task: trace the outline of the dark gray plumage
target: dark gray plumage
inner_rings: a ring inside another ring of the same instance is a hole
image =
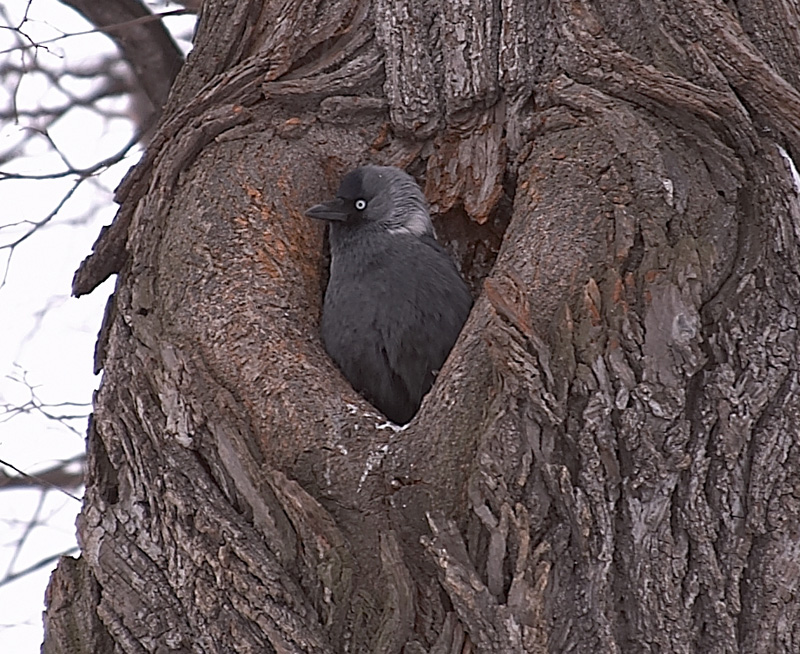
[[[343,178],[335,200],[314,206],[305,215],[330,222],[331,271],[323,307],[321,330],[326,350],[353,386],[395,423],[404,424],[411,420],[454,344],[472,306],[470,293],[448,254],[436,240],[425,197],[412,177],[398,168],[368,165],[353,170]]]

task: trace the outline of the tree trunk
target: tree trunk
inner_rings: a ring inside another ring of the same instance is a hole
[[[88,436],[89,478],[79,524],[80,562],[62,562],[50,585],[44,652],[153,652],[357,652],[413,654],[547,652],[800,652],[800,490],[798,324],[800,309],[800,181],[791,161],[800,157],[800,14],[791,0],[732,2],[709,0],[503,0],[495,3],[403,0],[243,1],[204,5],[194,51],[179,75],[148,153],[119,189],[120,212],[76,277],[77,294],[120,272],[99,341],[97,365],[105,370]],[[403,166],[422,181],[439,229],[476,291],[475,307],[433,390],[408,429],[394,428],[352,390],[321,348],[318,329],[325,265],[322,229],[303,216],[303,209],[329,196],[343,173],[365,161]]]

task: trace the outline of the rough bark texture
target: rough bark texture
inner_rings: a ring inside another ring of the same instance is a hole
[[[98,364],[105,372],[89,434],[89,480],[79,527],[82,557],[55,572],[47,618],[46,652],[98,652],[89,639],[59,642],[76,624],[113,643],[108,652],[357,652],[427,654],[542,652],[797,652],[800,648],[800,473],[797,321],[800,310],[800,183],[790,158],[800,159],[800,15],[791,0],[740,3],[705,0],[578,0],[261,2],[242,0],[204,5],[195,50],[179,75],[150,148],[119,190],[120,213],[76,276],[76,293],[88,292],[110,272],[120,272],[98,346]],[[323,234],[301,211],[330,192],[343,172],[364,161],[405,166],[423,182],[444,235],[478,297],[461,338],[414,422],[402,431],[388,424],[348,386],[321,349],[317,328],[324,279]]]

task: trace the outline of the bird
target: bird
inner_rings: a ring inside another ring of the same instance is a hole
[[[324,298],[320,329],[324,348],[353,387],[395,424],[403,425],[411,421],[456,341],[472,307],[472,295],[450,256],[436,238],[426,198],[413,177],[398,167],[363,165],[349,172],[343,177],[334,200],[315,205],[306,211],[306,216],[329,223],[330,275]]]

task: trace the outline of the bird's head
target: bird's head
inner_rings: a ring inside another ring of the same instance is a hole
[[[342,180],[334,200],[313,206],[306,211],[306,215],[313,218],[330,221],[334,226],[341,225],[377,228],[399,234],[404,233],[420,237],[434,233],[425,197],[414,179],[400,168],[366,165],[349,172]]]

